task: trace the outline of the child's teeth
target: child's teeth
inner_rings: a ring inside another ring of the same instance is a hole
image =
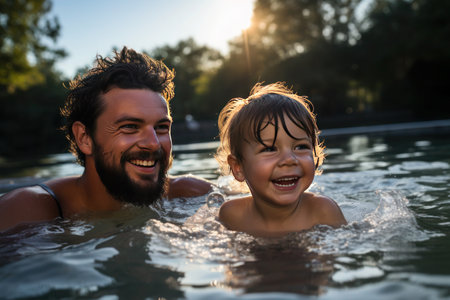
[[[297,181],[298,177],[285,177],[287,178],[282,178],[274,181],[275,184],[278,185],[286,187],[294,186],[296,181]]]

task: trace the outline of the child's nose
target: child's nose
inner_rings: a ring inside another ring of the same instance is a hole
[[[298,161],[297,157],[294,152],[290,150],[287,150],[282,152],[282,156],[280,160],[280,165],[294,165],[298,163]]]

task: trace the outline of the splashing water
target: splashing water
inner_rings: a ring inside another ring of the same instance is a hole
[[[421,137],[420,141],[407,142],[406,146],[379,139],[355,139],[337,149],[330,146],[330,152],[323,175],[317,177],[311,191],[329,196],[338,202],[349,224],[338,229],[322,226],[276,238],[256,238],[246,234],[225,229],[216,218],[219,208],[224,201],[249,193],[229,177],[217,178],[217,189],[205,197],[164,201],[154,207],[144,208],[127,207],[117,213],[85,216],[74,219],[24,227],[20,232],[0,236],[0,299],[30,298],[125,299],[129,298],[204,299],[218,298],[287,299],[308,298],[311,294],[316,299],[358,299],[372,298],[407,299],[412,298],[445,299],[450,296],[450,283],[448,247],[450,204],[449,148],[446,139],[436,147],[440,140],[425,140]],[[201,164],[202,153],[197,153],[186,165],[192,166]],[[204,155],[205,159],[210,163],[210,156]]]
[[[206,198],[206,203],[209,208],[218,207],[220,207],[223,203],[225,200],[225,196],[220,192],[212,192],[208,194]]]

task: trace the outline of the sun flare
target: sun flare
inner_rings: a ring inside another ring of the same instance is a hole
[[[218,13],[213,17],[216,24],[217,34],[220,34],[223,38],[230,39],[237,36],[242,34],[243,30],[247,29],[251,23],[251,19],[253,11],[254,0],[227,0],[225,1],[218,1],[217,6],[215,10]]]

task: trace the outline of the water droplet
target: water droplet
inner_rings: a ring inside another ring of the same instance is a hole
[[[213,192],[209,194],[208,195],[206,198],[206,202],[207,206],[211,208],[214,207],[219,207],[225,200],[225,199],[224,195],[219,192]]]

